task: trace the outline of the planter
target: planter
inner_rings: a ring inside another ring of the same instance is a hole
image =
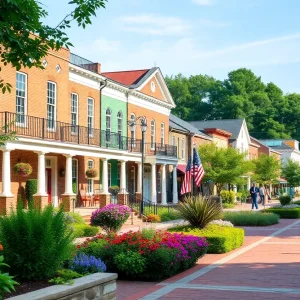
[[[94,168],[90,168],[86,170],[86,174],[85,172],[87,178],[94,178],[98,176],[98,173],[96,169]]]
[[[96,300],[96,299],[115,300],[116,298],[116,284],[117,274],[111,273],[97,273],[89,275],[74,280],[74,284],[70,285],[56,285],[24,294],[14,297],[8,299],[15,300],[47,300],[62,299],[66,300],[70,299],[85,300],[83,299]]]
[[[20,176],[25,177],[29,176],[32,172],[32,166],[28,163],[24,163],[20,162],[16,164],[13,168],[14,173],[20,175]]]

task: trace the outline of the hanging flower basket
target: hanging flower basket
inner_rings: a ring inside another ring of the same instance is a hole
[[[32,166],[28,163],[24,163],[20,162],[15,165],[13,169],[14,173],[15,173],[21,176],[25,177],[29,176],[32,172],[33,171]]]
[[[98,176],[98,173],[96,169],[94,168],[88,168],[90,169],[86,170],[86,174],[85,172],[87,178],[94,178]]]

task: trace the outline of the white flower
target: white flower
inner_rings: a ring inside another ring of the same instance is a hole
[[[300,206],[300,205],[296,204],[290,204],[288,205],[283,205],[285,206],[279,205],[274,206],[271,208],[282,208],[286,209],[291,208],[299,208]]]
[[[208,224],[214,224],[227,227],[234,227],[234,225],[229,221],[219,220],[215,220],[213,221],[212,221]]]

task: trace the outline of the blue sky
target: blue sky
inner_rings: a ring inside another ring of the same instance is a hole
[[[71,49],[72,52],[90,60],[101,63],[103,71],[109,71],[150,68],[155,65],[160,67],[164,74],[171,75],[181,73],[185,75],[207,74],[220,79],[225,79],[229,71],[242,67],[250,68],[266,82],[272,81],[280,87],[285,93],[300,92],[300,23],[299,19],[300,1],[295,0],[142,0],[108,0],[106,9],[100,9],[97,14],[97,18],[93,18],[93,23],[84,30],[75,25],[67,32],[75,48]],[[70,11],[71,7],[66,0],[41,0],[50,14],[45,23],[52,25],[57,25],[64,15]]]

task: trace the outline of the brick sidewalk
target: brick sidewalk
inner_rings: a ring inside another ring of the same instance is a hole
[[[161,283],[141,282],[117,281],[117,300],[125,300],[142,299],[146,300],[165,299],[187,299],[191,300],[206,299],[212,300],[217,299],[252,299],[252,298],[281,300],[288,299],[300,299],[300,288],[299,284],[300,272],[300,220],[281,220],[279,224],[267,227],[245,227],[246,238],[243,247],[226,254],[216,255],[209,254],[199,260],[196,266]]]

